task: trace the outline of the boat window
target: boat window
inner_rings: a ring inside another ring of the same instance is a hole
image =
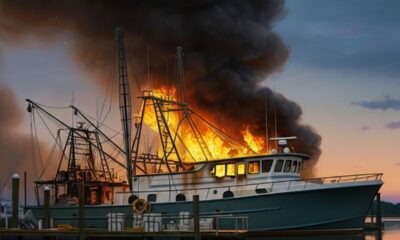
[[[282,170],[284,160],[281,160],[281,159],[277,161],[275,167],[274,172],[281,172]]]
[[[148,194],[147,199],[148,202],[156,202],[157,196],[156,194]]]
[[[263,160],[262,163],[262,170],[263,174],[265,172],[269,172],[271,171],[272,163],[273,165],[273,160]]]
[[[251,174],[259,174],[260,172],[260,162],[258,161],[250,161],[248,164],[248,173]]]
[[[244,175],[246,172],[246,164],[244,163],[238,163],[237,166],[237,175]]]
[[[183,193],[179,193],[178,195],[177,193],[176,200],[177,201],[186,201],[186,198],[184,194]]]
[[[215,166],[215,172],[216,170],[215,176],[218,177],[224,177],[225,175],[226,165],[224,164],[219,164]]]
[[[297,163],[297,161],[293,161],[292,169],[291,172],[295,173],[293,172],[297,172],[298,161]]]
[[[223,193],[223,198],[230,198],[234,197],[234,193],[232,191],[228,190]]]
[[[292,160],[287,160],[285,161],[284,172],[289,172],[291,170]]]
[[[301,170],[302,165],[301,162],[299,162],[298,167],[297,173],[298,172],[302,171]]]
[[[130,204],[131,204],[137,199],[139,198],[135,195],[131,195],[130,197],[129,195],[128,202]]]
[[[227,164],[226,171],[226,176],[231,176],[231,177],[236,175],[236,164],[234,163],[229,163],[231,164]]]

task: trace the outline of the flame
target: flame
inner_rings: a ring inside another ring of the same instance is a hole
[[[244,131],[241,132],[244,140],[251,149],[258,153],[264,153],[262,151],[265,145],[265,141],[264,138],[255,136],[250,132],[250,126],[247,126]]]
[[[241,131],[242,139],[249,147],[233,144],[222,137],[208,127],[196,124],[206,146],[206,150],[200,143],[196,135],[191,129],[187,121],[183,121],[179,123],[183,113],[179,111],[167,111],[176,109],[178,105],[172,104],[165,104],[161,106],[165,120],[172,136],[177,138],[175,143],[182,161],[187,162],[193,162],[205,160],[214,160],[246,156],[263,153],[265,142],[263,138],[253,135],[250,131],[249,125]],[[159,134],[159,126],[156,111],[151,99],[142,102],[141,108],[135,115],[136,123],[140,122],[141,115],[144,109],[143,121],[150,129]],[[176,101],[176,96],[177,92],[175,88],[168,88],[163,87],[150,91],[144,91],[143,96],[151,96],[171,101]],[[160,143],[158,151],[159,157],[163,157],[164,152]],[[170,160],[177,160],[176,154],[171,154],[169,157]],[[161,126],[163,136],[168,136],[166,129]],[[172,149],[172,144],[167,140],[167,149]]]

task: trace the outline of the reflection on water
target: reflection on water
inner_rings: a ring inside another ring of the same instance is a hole
[[[246,240],[302,240],[400,240],[400,229],[389,229],[382,232],[377,231],[375,232],[366,232],[361,234],[353,235],[344,235],[340,234],[334,235],[327,235],[305,236],[274,236],[256,237],[246,238]]]
[[[275,236],[248,238],[245,240],[305,240],[400,240],[400,218],[385,219],[384,217],[383,221],[385,226],[385,230],[383,231],[369,232],[365,232],[361,234],[353,235],[328,235],[306,236]]]

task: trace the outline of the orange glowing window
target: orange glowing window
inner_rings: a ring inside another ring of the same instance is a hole
[[[226,172],[225,169],[226,171],[226,165],[224,164],[218,164],[220,165],[216,165],[215,168],[216,173],[215,174],[216,177],[224,177]]]
[[[245,175],[246,171],[245,172],[246,166],[246,164],[244,163],[241,163],[237,164],[237,174],[240,175]]]
[[[260,172],[260,162],[258,161],[250,161],[248,165],[248,173],[251,174],[259,174]]]
[[[227,172],[226,170],[226,176],[235,176],[236,174],[236,166],[233,162],[232,164],[227,164],[227,170],[226,168]]]

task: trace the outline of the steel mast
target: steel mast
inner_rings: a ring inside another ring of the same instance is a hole
[[[184,55],[183,48],[179,46],[176,49],[176,65],[177,75],[178,95],[178,101],[184,103],[186,102],[186,93],[184,76],[183,57]]]
[[[121,27],[117,27],[115,31],[115,39],[117,43],[119,54],[119,103],[120,109],[121,119],[123,130],[124,145],[125,149],[126,156],[126,160],[127,178],[130,190],[132,190],[132,172],[131,145],[131,125],[132,107],[131,102],[129,85],[127,67],[126,57],[124,43],[123,39],[124,37],[123,31]]]

